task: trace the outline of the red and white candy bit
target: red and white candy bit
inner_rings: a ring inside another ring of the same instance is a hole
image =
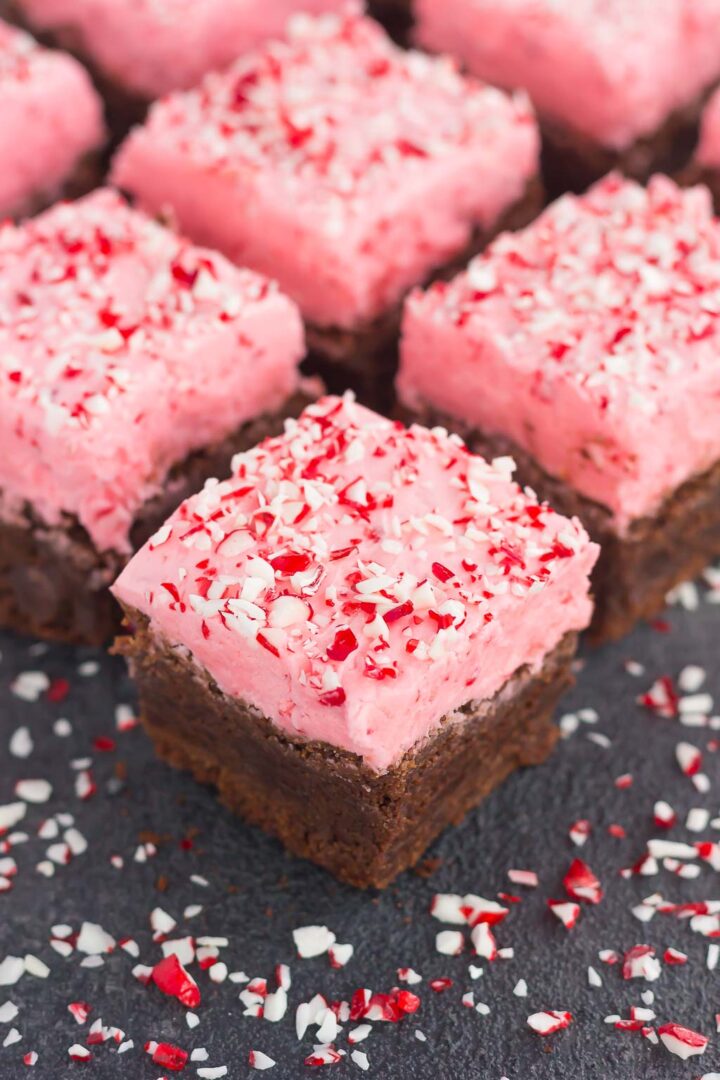
[[[675,965],[677,966],[686,964],[688,961],[688,956],[681,951],[672,947],[668,947],[663,954],[663,961],[669,965]]]
[[[498,952],[496,941],[488,923],[482,922],[476,925],[471,932],[471,940],[476,954],[484,959],[491,961],[496,959]]]
[[[575,846],[580,847],[585,844],[591,832],[591,825],[589,821],[585,819],[579,819],[572,824],[569,831],[569,837]]]
[[[691,743],[683,741],[677,744],[676,749],[676,759],[681,770],[685,776],[692,777],[699,773],[702,766],[703,755],[701,751]]]
[[[655,950],[649,945],[640,944],[632,947],[623,956],[623,979],[643,978],[647,981],[655,981],[661,975],[661,965],[655,954]]]
[[[637,699],[638,703],[653,711],[659,716],[666,718],[674,718],[678,713],[678,704],[679,698],[671,676],[664,675],[657,679],[646,693],[639,695]]]
[[[257,1050],[250,1050],[248,1057],[248,1063],[251,1068],[260,1071],[264,1071],[275,1066],[276,1061],[261,1051]]]
[[[552,913],[562,922],[566,929],[572,929],[576,924],[580,915],[581,908],[578,903],[568,901],[548,900],[548,906]]]
[[[196,982],[179,961],[176,955],[172,954],[156,964],[152,969],[151,978],[154,984],[166,995],[175,997],[184,1006],[191,1009],[200,1004],[201,998],[200,992]]]
[[[573,1018],[571,1013],[567,1011],[553,1011],[536,1012],[527,1018],[528,1026],[537,1034],[544,1037],[555,1033],[561,1030],[568,1028],[572,1022]]]
[[[311,1067],[321,1067],[327,1065],[337,1064],[343,1060],[343,1052],[339,1051],[333,1045],[327,1046],[320,1045],[315,1047],[313,1053],[307,1056],[304,1060],[305,1065]]]
[[[145,1050],[150,1056],[154,1064],[170,1071],[182,1071],[185,1067],[189,1057],[189,1053],[178,1047],[168,1043],[150,1041],[145,1044]]]
[[[504,920],[509,912],[508,908],[494,901],[472,894],[462,896],[455,894],[435,894],[431,902],[430,909],[432,916],[442,922],[460,925],[468,925],[472,927],[480,923],[494,925]]]
[[[659,1027],[657,1032],[662,1043],[671,1053],[685,1060],[695,1056],[703,1056],[708,1044],[708,1039],[703,1035],[685,1027],[673,1023],[669,1023]]]
[[[677,823],[677,815],[671,806],[665,800],[659,800],[654,804],[653,813],[653,819],[656,826],[662,828],[671,828]]]
[[[586,863],[579,859],[574,859],[563,880],[563,884],[567,892],[573,899],[597,905],[602,899],[603,893],[599,880]]]
[[[339,969],[345,966],[350,960],[354,953],[354,945],[347,943],[343,944],[335,943],[328,949],[328,955],[331,967]]]
[[[81,1064],[89,1063],[92,1058],[91,1052],[85,1047],[79,1044],[73,1044],[68,1050],[68,1054],[71,1060],[76,1063]]]
[[[90,1005],[84,1002],[73,1002],[68,1005],[68,1010],[79,1025],[84,1024],[87,1020],[92,1009]]]

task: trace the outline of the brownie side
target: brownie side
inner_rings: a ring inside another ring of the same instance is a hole
[[[59,525],[47,526],[26,503],[9,519],[0,519],[0,625],[20,633],[74,643],[103,645],[120,629],[121,612],[108,590],[129,558],[115,551],[98,552],[83,526],[69,514]],[[247,422],[225,440],[192,453],[171,468],[160,492],[143,504],[134,521],[130,536],[133,551],[141,547],[183,500],[201,488],[207,478],[227,475],[232,455],[255,445],[267,436],[281,433],[285,417],[298,415],[311,399],[299,392],[289,399],[282,411]]]
[[[221,800],[234,812],[280,839],[289,851],[325,867],[338,878],[357,887],[383,887],[422,856],[429,844],[446,826],[459,820],[517,767],[543,762],[555,744],[557,731],[551,719],[559,695],[572,680],[570,669],[577,637],[569,633],[536,672],[520,669],[488,703],[469,702],[459,713],[443,718],[435,734],[384,774],[373,771],[358,756],[325,743],[291,735],[238,699],[224,694],[210,676],[196,665],[186,650],[172,647],[149,630],[146,617],[135,611],[126,612],[132,633],[116,640],[115,650],[127,657],[139,688],[143,721],[160,757],[218,789]]]
[[[402,301],[383,315],[352,330],[307,325],[308,355],[302,367],[307,374],[320,376],[330,393],[341,394],[349,388],[354,390],[360,402],[384,414],[390,411],[394,402],[394,381],[398,366],[398,344],[403,305]],[[453,277],[500,232],[519,229],[530,223],[541,212],[545,201],[544,190],[539,178],[530,181],[522,198],[507,210],[490,230],[477,230],[468,247],[443,266],[430,274],[426,282]]]
[[[720,553],[720,460],[705,472],[692,477],[668,495],[654,515],[635,519],[625,535],[619,535],[614,527],[610,510],[576,491],[560,479],[547,473],[528,452],[509,439],[468,428],[428,406],[418,413],[403,412],[401,417],[407,422],[416,421],[429,426],[440,425],[461,435],[471,450],[488,458],[508,454],[517,464],[516,478],[520,484],[530,486],[556,510],[568,517],[578,516],[592,538],[600,544],[601,552],[592,577],[595,611],[589,633],[595,642],[616,640],[628,633],[638,621],[655,617],[665,606],[667,592],[680,583],[696,576]]]
[[[629,177],[644,182],[655,172],[673,175],[687,165],[697,145],[703,107],[715,86],[707,89],[692,102],[674,112],[652,133],[637,140],[624,151],[615,151],[604,147],[587,136],[564,126],[548,118],[541,118],[542,148],[542,175],[549,197],[553,199],[568,191],[579,193],[611,171],[617,170]]]

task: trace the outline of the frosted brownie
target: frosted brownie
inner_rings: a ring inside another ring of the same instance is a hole
[[[29,36],[0,20],[0,210],[0,219],[34,212],[61,194],[81,194],[93,186],[99,171],[94,158],[104,142],[102,104],[83,68],[72,58],[43,48]]]
[[[593,585],[596,601],[595,631],[599,637],[616,637],[661,608],[668,588],[699,571],[720,549],[720,365],[720,223],[714,218],[707,188],[681,190],[668,178],[654,177],[647,188],[613,174],[582,196],[563,196],[525,231],[500,238],[453,281],[410,296],[404,318],[398,397],[413,416],[447,424],[467,437],[470,447],[515,454],[521,478],[564,513],[576,513],[602,547]]]
[[[570,190],[581,191],[613,168],[644,181],[654,171],[675,171],[686,163],[694,149],[704,92],[720,78],[720,0],[575,0],[570,4],[553,0],[415,0],[416,36],[422,46],[456,55],[474,74],[499,86],[526,88],[537,109],[543,130],[545,176],[551,195]]]
[[[134,131],[118,153],[113,180],[150,212],[169,212],[189,236],[273,277],[298,303],[306,320],[315,367],[333,391],[352,386],[368,403],[387,404],[392,391],[400,300],[404,293],[494,231],[505,215],[533,216],[537,204],[532,189],[538,166],[538,131],[526,101],[462,78],[448,61],[398,49],[372,20],[353,16],[293,19],[288,37],[238,61],[227,73],[210,75],[198,90],[170,96],[153,106],[146,125]]]
[[[510,459],[485,462],[444,431],[402,427],[346,398],[325,397],[287,425],[286,433],[234,458],[232,476],[189,499],[130,562],[114,587],[133,632],[119,643],[139,684],[143,719],[161,755],[217,786],[227,805],[280,838],[292,852],[310,858],[352,884],[382,886],[419,858],[431,840],[518,766],[544,760],[556,738],[551,716],[557,696],[568,681],[576,634],[591,618],[588,576],[598,552],[579,523],[562,517],[514,484]]]
[[[164,0],[134,0],[131,4],[110,0],[11,0],[9,7],[19,21],[52,42],[77,54],[90,67],[107,98],[115,132],[126,132],[131,123],[142,118],[149,102],[172,90],[193,86],[206,72],[229,65],[238,56],[282,32],[289,17],[298,10],[320,13],[343,7],[343,0]]]
[[[295,305],[258,274],[238,269],[217,254],[193,246],[127,206],[116,192],[101,190],[73,204],[61,204],[21,226],[0,226],[0,539],[0,625],[32,634],[101,643],[119,624],[119,611],[107,589],[132,552],[151,534],[174,507],[210,475],[227,475],[231,453],[282,427],[282,416],[294,407],[303,342],[301,319]]]

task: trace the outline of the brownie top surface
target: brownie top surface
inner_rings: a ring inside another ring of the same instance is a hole
[[[599,145],[621,152],[641,137],[652,137],[671,113],[693,101],[720,73],[720,2],[714,0],[558,0],[416,0],[417,39],[423,47],[445,50],[460,58],[472,72],[498,86],[525,87],[542,116]]]
[[[519,173],[526,168],[525,146],[509,143],[504,133],[519,126],[535,127],[528,102],[461,76],[451,60],[399,49],[375,22],[351,12],[343,16],[297,16],[288,23],[286,39],[274,41],[240,58],[226,73],[211,73],[197,89],[169,96],[152,107],[146,126],[147,136],[206,170],[245,178],[256,172],[272,175],[281,190],[291,191],[307,208],[318,203],[327,215],[330,197],[340,206],[354,203],[372,191],[376,197],[393,185],[412,192],[414,182],[442,161],[448,168],[455,159],[461,169],[463,149],[486,145],[517,156]],[[143,137],[141,130],[130,139]]]
[[[227,693],[241,697],[289,729],[351,749],[379,768],[385,767],[449,712],[471,699],[490,698],[519,667],[538,664],[566,632],[585,626],[590,614],[587,577],[597,553],[579,523],[561,517],[515,486],[509,458],[486,463],[441,429],[404,428],[346,399],[325,398],[288,424],[286,433],[234,459],[232,476],[188,500],[131,562],[114,586],[118,599],[150,616],[152,627],[170,642],[185,645]]]
[[[344,0],[201,0],[135,0],[120,3],[116,0],[16,0],[32,27],[45,31],[55,31],[81,39],[83,52],[93,64],[116,81],[123,89],[153,99],[176,88],[193,86],[208,70],[219,69],[267,38],[281,33],[287,19],[297,10],[323,12],[344,8]]]
[[[564,195],[523,231],[502,236],[450,283],[438,282],[412,303],[435,319],[460,327],[469,337],[491,335],[514,345],[508,361],[521,369],[533,368],[549,380],[570,380],[602,409],[658,411],[668,398],[674,399],[680,381],[692,393],[692,376],[715,367],[720,330],[720,224],[714,217],[707,189],[682,190],[666,177],[655,177],[647,188],[612,174],[581,196]]]
[[[411,296],[406,307],[399,390],[411,408],[423,400],[466,423],[509,436],[532,453],[545,469],[612,510],[621,529],[636,517],[652,514],[669,492],[693,475],[709,469],[720,455],[720,436],[713,404],[720,392],[717,352],[720,339],[720,222],[714,219],[709,191],[701,187],[683,190],[666,177],[655,176],[646,188],[612,173],[582,196],[564,195],[523,231],[502,236],[450,283],[441,282]]]
[[[302,353],[302,330],[296,307],[260,275],[237,269],[218,254],[194,247],[127,205],[111,190],[102,190],[75,204],[62,204],[24,225],[0,227],[0,431],[11,452],[0,461],[0,488],[8,498],[25,498],[51,523],[62,511],[76,514],[99,545],[114,546],[123,537],[135,511],[168,466],[198,447],[225,437],[240,424],[268,408],[275,408],[296,388],[296,365]]]

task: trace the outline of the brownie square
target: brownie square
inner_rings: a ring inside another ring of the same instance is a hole
[[[61,194],[76,195],[85,193],[99,177],[98,155],[104,140],[102,104],[84,69],[72,58],[43,48],[28,35],[0,20],[0,215],[0,219],[36,212]]]
[[[460,76],[451,62],[398,49],[374,21],[354,14],[318,19],[299,17],[289,25],[288,37],[239,60],[226,73],[209,75],[197,90],[168,97],[153,107],[145,125],[132,133],[116,155],[113,179],[147,211],[170,213],[185,233],[272,277],[298,302],[307,323],[313,373],[320,373],[333,389],[353,388],[366,402],[388,406],[392,392],[400,302],[404,293],[486,240],[510,214],[521,214],[524,222],[537,211],[538,132],[527,102]]]
[[[125,608],[130,634],[117,642],[138,682],[143,719],[161,755],[217,786],[227,805],[280,838],[292,852],[310,858],[352,884],[382,886],[419,858],[430,841],[519,765],[543,760],[556,738],[550,719],[557,697],[568,681],[576,635],[590,620],[589,574],[598,552],[578,522],[563,518],[512,482],[512,461],[473,457],[457,437],[415,426],[409,430],[364,408],[348,396],[325,398],[305,410],[281,435],[234,459],[232,476],[186,501],[126,567],[112,590]]]
[[[342,8],[344,0],[154,0],[150,3],[120,3],[116,0],[8,0],[0,11],[41,36],[46,41],[76,54],[92,73],[105,98],[113,135],[121,138],[134,123],[141,122],[151,101],[173,90],[192,87],[209,71],[223,68],[245,52],[282,33],[288,19],[297,11],[320,14]]]
[[[296,306],[260,275],[234,267],[221,256],[192,245],[126,205],[116,192],[101,190],[73,204],[62,204],[23,225],[0,227],[0,477],[0,623],[23,632],[100,643],[118,627],[119,611],[106,590],[130,555],[189,492],[211,475],[227,475],[231,453],[282,427],[283,416],[298,409],[298,366],[303,350],[302,324]]]
[[[416,38],[424,47],[454,54],[475,74],[499,86],[525,88],[537,108],[543,133],[543,170],[547,189],[552,197],[568,190],[579,192],[614,168],[643,181],[656,171],[674,172],[688,162],[696,142],[704,93],[720,79],[720,0],[583,0],[565,4],[548,0],[419,0],[415,3]]]
[[[403,407],[426,422],[445,422],[479,451],[512,453],[518,463],[520,479],[567,514],[577,514],[602,548],[594,579],[596,609],[593,630],[597,638],[620,637],[639,619],[657,614],[670,587],[700,571],[720,550],[720,450],[718,345],[720,341],[720,230],[706,188],[682,190],[668,178],[655,177],[646,188],[615,175],[607,178],[581,197],[565,195],[524,232],[501,238],[452,282],[410,296],[405,311],[398,390]]]

